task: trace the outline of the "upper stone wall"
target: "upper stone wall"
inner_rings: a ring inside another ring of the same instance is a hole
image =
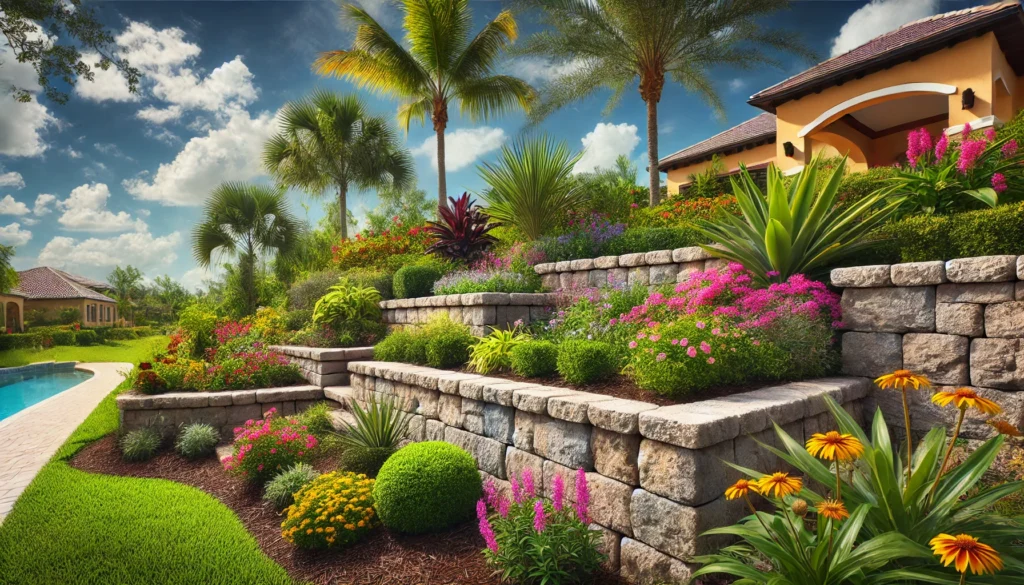
[[[469,326],[472,333],[478,336],[486,335],[491,329],[510,329],[519,321],[525,323],[547,319],[555,302],[555,295],[543,293],[517,293],[487,292],[388,300],[380,303],[383,321],[389,326],[415,325],[425,323],[435,316],[446,314],[454,321]]]
[[[638,284],[647,286],[686,281],[691,273],[728,265],[726,260],[712,258],[708,252],[699,247],[688,247],[671,250],[664,250],[585,259],[538,264],[533,268],[541,276],[543,288],[553,291],[565,289],[628,285],[632,286]]]

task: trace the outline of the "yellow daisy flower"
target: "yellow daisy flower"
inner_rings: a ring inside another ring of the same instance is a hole
[[[955,563],[956,570],[961,573],[965,573],[969,569],[974,574],[978,575],[988,573],[993,573],[1003,568],[1003,562],[997,552],[990,546],[982,543],[975,537],[965,534],[954,536],[947,534],[940,534],[929,542],[934,554],[940,556],[940,561],[945,567]]]
[[[859,458],[864,452],[864,445],[851,434],[843,434],[837,431],[829,431],[825,433],[814,433],[806,443],[806,449],[813,456],[828,460],[837,460],[848,461]]]
[[[926,376],[914,373],[909,370],[901,369],[877,378],[875,382],[880,388],[884,389],[893,388],[903,390],[910,388],[917,390],[921,388],[927,388],[931,387],[931,382]]]
[[[751,491],[758,494],[758,485],[755,480],[741,479],[725,490],[725,495],[727,500],[732,500],[746,496]]]
[[[795,477],[791,477],[788,473],[780,472],[776,472],[761,478],[758,482],[758,492],[767,496],[774,490],[775,496],[779,498],[797,493],[802,489],[802,479]]]
[[[850,515],[843,502],[832,499],[825,499],[818,503],[816,507],[819,516],[838,521],[848,518]]]
[[[979,396],[976,391],[970,388],[963,387],[950,391],[944,391],[935,393],[932,397],[932,402],[940,406],[945,406],[953,404],[959,409],[974,408],[980,412],[987,415],[995,415],[1000,413],[1001,409],[999,405],[993,401]]]

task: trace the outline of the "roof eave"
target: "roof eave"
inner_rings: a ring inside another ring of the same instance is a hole
[[[728,144],[709,152],[674,159],[668,157],[659,162],[658,168],[660,172],[666,172],[682,166],[686,166],[712,158],[715,155],[738,149],[742,150],[751,147],[757,146],[775,141],[777,133],[773,131],[749,139]]]

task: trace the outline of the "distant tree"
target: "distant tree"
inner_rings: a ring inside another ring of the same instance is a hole
[[[552,58],[571,66],[544,89],[540,103],[532,112],[533,122],[570,103],[584,99],[603,89],[612,90],[605,112],[618,105],[626,90],[638,83],[640,95],[647,107],[647,143],[649,174],[649,202],[652,207],[660,201],[660,173],[658,169],[658,126],[657,109],[667,77],[699,96],[721,115],[725,109],[710,76],[711,69],[721,66],[749,69],[764,65],[778,65],[778,61],[767,52],[773,50],[795,53],[813,58],[793,33],[764,27],[761,23],[765,18],[788,6],[788,0],[526,0],[541,9],[542,21],[549,27],[527,39],[520,52]]]
[[[18,284],[18,276],[11,264],[13,258],[15,254],[15,247],[0,244],[0,293],[7,293]]]
[[[367,229],[378,233],[388,228],[396,218],[404,225],[411,226],[424,225],[435,206],[427,200],[427,193],[421,189],[385,189],[377,192],[379,204],[371,211],[366,214]]]
[[[269,140],[264,149],[264,166],[282,186],[300,188],[315,196],[321,196],[329,189],[335,189],[339,208],[347,211],[347,196],[351,186],[364,189],[391,187],[408,188],[414,183],[414,167],[411,156],[403,146],[388,122],[382,117],[370,115],[356,95],[342,95],[325,91],[315,91],[309,98],[285,104],[279,118],[280,132]],[[341,238],[347,238],[348,227],[338,216]]]
[[[166,312],[169,321],[175,321],[178,312],[190,299],[192,295],[179,283],[167,275],[156,277],[154,281],[154,296],[159,299],[160,303]]]
[[[142,290],[141,286],[143,278],[141,271],[135,267],[128,265],[124,268],[118,266],[108,275],[107,280],[114,290],[114,294],[118,301],[118,311],[122,318],[128,315],[128,319],[134,323],[134,301],[141,296]]]
[[[31,63],[37,74],[38,83],[50,100],[62,104],[67,102],[69,95],[52,84],[55,79],[62,86],[73,86],[79,78],[94,80],[94,68],[106,70],[114,66],[125,79],[131,92],[136,93],[141,74],[124,59],[115,56],[111,48],[114,39],[97,20],[92,8],[83,6],[81,0],[0,0],[0,32],[19,63]],[[19,102],[30,102],[33,93],[27,88],[12,85],[0,90],[12,93]],[[99,54],[99,62],[87,63],[79,48]]]
[[[446,205],[445,131],[449,118],[448,107],[458,102],[460,114],[475,122],[513,110],[528,111],[535,95],[533,87],[517,77],[494,74],[496,62],[518,36],[518,27],[511,11],[503,10],[471,39],[472,16],[468,0],[400,0],[404,15],[405,44],[396,40],[368,13],[360,6],[349,4],[342,7],[342,17],[358,26],[351,49],[323,52],[313,65],[318,73],[353,80],[359,88],[368,87],[380,94],[402,98],[398,113],[399,124],[408,131],[412,119],[423,122],[430,117],[437,138],[438,206]]]
[[[192,245],[194,258],[200,266],[209,267],[213,262],[213,256],[218,252],[237,258],[238,279],[233,283],[243,300],[241,314],[252,315],[256,310],[259,297],[256,280],[257,264],[262,256],[270,254],[288,254],[299,241],[302,230],[301,222],[292,214],[282,189],[268,186],[244,183],[224,183],[215,189],[207,201],[204,211],[204,220],[193,230]]]

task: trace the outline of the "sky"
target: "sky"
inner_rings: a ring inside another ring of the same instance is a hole
[[[352,32],[339,22],[337,6],[329,1],[142,1],[88,2],[115,37],[118,53],[144,72],[139,94],[131,94],[117,73],[97,71],[94,81],[78,80],[66,105],[55,104],[39,93],[32,67],[18,63],[0,38],[0,243],[16,246],[15,267],[52,266],[103,280],[116,265],[134,264],[150,279],[166,273],[193,289],[212,276],[192,260],[190,235],[209,193],[222,181],[270,182],[260,165],[261,144],[277,130],[276,115],[282,105],[318,87],[344,93],[357,91],[349,82],[317,76],[310,67],[318,52],[349,47]],[[791,9],[763,22],[796,34],[824,60],[912,20],[981,3],[976,1],[903,0],[843,1],[794,1]],[[711,77],[725,104],[725,117],[718,117],[703,101],[669,82],[659,105],[659,155],[665,156],[759,114],[745,102],[750,95],[806,68],[811,64],[783,54],[780,68],[717,69]],[[611,166],[621,153],[636,161],[646,182],[646,113],[635,88],[605,116],[606,92],[553,114],[539,129],[585,152],[576,171]],[[495,157],[501,147],[521,135],[524,119],[520,113],[471,125],[452,110],[446,138],[448,195],[482,189],[475,165]],[[414,158],[419,186],[433,197],[437,182],[434,135],[430,125],[412,127],[403,137]],[[532,57],[503,60],[498,69],[540,86],[566,66]],[[397,37],[401,35],[401,12],[388,0],[363,0],[364,7]],[[322,202],[300,192],[288,192],[294,211],[314,224],[323,215]],[[477,29],[506,6],[495,0],[471,1]],[[371,111],[393,117],[398,102],[359,91]],[[374,193],[350,193],[349,206],[358,218],[377,203]],[[36,93],[31,103],[16,103],[6,89],[13,83]],[[523,37],[539,29],[534,18],[524,14],[519,21]]]

